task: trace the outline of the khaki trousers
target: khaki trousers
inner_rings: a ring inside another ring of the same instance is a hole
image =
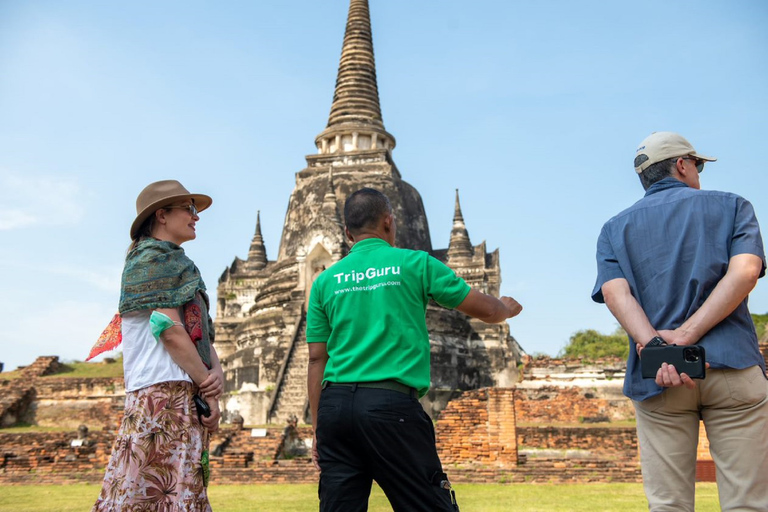
[[[666,389],[662,394],[641,402],[633,401],[635,408],[645,494],[652,512],[694,512],[696,454],[700,418],[704,421],[711,452],[715,464],[721,511],[768,511],[768,381],[759,366],[741,370],[725,369],[708,370],[705,380],[697,380],[697,387],[692,390],[681,387]]]

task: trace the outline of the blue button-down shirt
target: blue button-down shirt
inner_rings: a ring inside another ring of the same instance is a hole
[[[757,255],[764,261],[761,276],[765,274],[765,256],[759,227],[751,204],[740,196],[726,192],[697,190],[674,178],[665,178],[652,185],[641,200],[608,221],[603,227],[597,243],[597,260],[598,274],[592,297],[595,302],[604,302],[601,288],[604,283],[617,278],[626,278],[632,294],[645,312],[652,326],[658,330],[677,328],[699,308],[725,274],[731,257],[745,253]],[[758,348],[757,336],[745,299],[729,316],[709,331],[698,343],[705,348],[707,360],[713,368],[745,368],[759,364],[765,371],[765,362]],[[623,394],[635,400],[643,400],[663,392],[653,379],[642,379],[638,356],[631,342]]]

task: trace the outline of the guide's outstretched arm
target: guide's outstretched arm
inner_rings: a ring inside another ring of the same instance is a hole
[[[470,316],[488,323],[500,323],[519,314],[522,310],[522,306],[513,298],[506,296],[499,298],[472,289],[469,293],[456,309]]]

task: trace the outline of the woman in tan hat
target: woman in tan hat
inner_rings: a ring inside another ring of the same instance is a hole
[[[189,193],[177,180],[167,180],[150,184],[139,194],[136,204],[137,216],[130,229],[131,243],[123,270],[119,311],[92,351],[89,358],[118,345],[122,338],[126,397],[124,416],[94,511],[132,510],[137,507],[150,510],[211,511],[206,490],[208,474],[207,459],[208,432],[217,430],[220,416],[218,399],[223,390],[223,373],[213,345],[214,332],[208,309],[209,302],[199,270],[179,246],[196,238],[195,226],[201,212],[211,205],[212,199],[206,195]]]

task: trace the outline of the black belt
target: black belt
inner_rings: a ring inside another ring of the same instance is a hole
[[[324,381],[322,386],[323,390],[327,387],[351,387],[353,392],[358,388],[364,388],[381,389],[395,391],[418,398],[418,394],[416,389],[393,380],[385,380],[383,381],[351,383],[336,383],[328,381]]]

